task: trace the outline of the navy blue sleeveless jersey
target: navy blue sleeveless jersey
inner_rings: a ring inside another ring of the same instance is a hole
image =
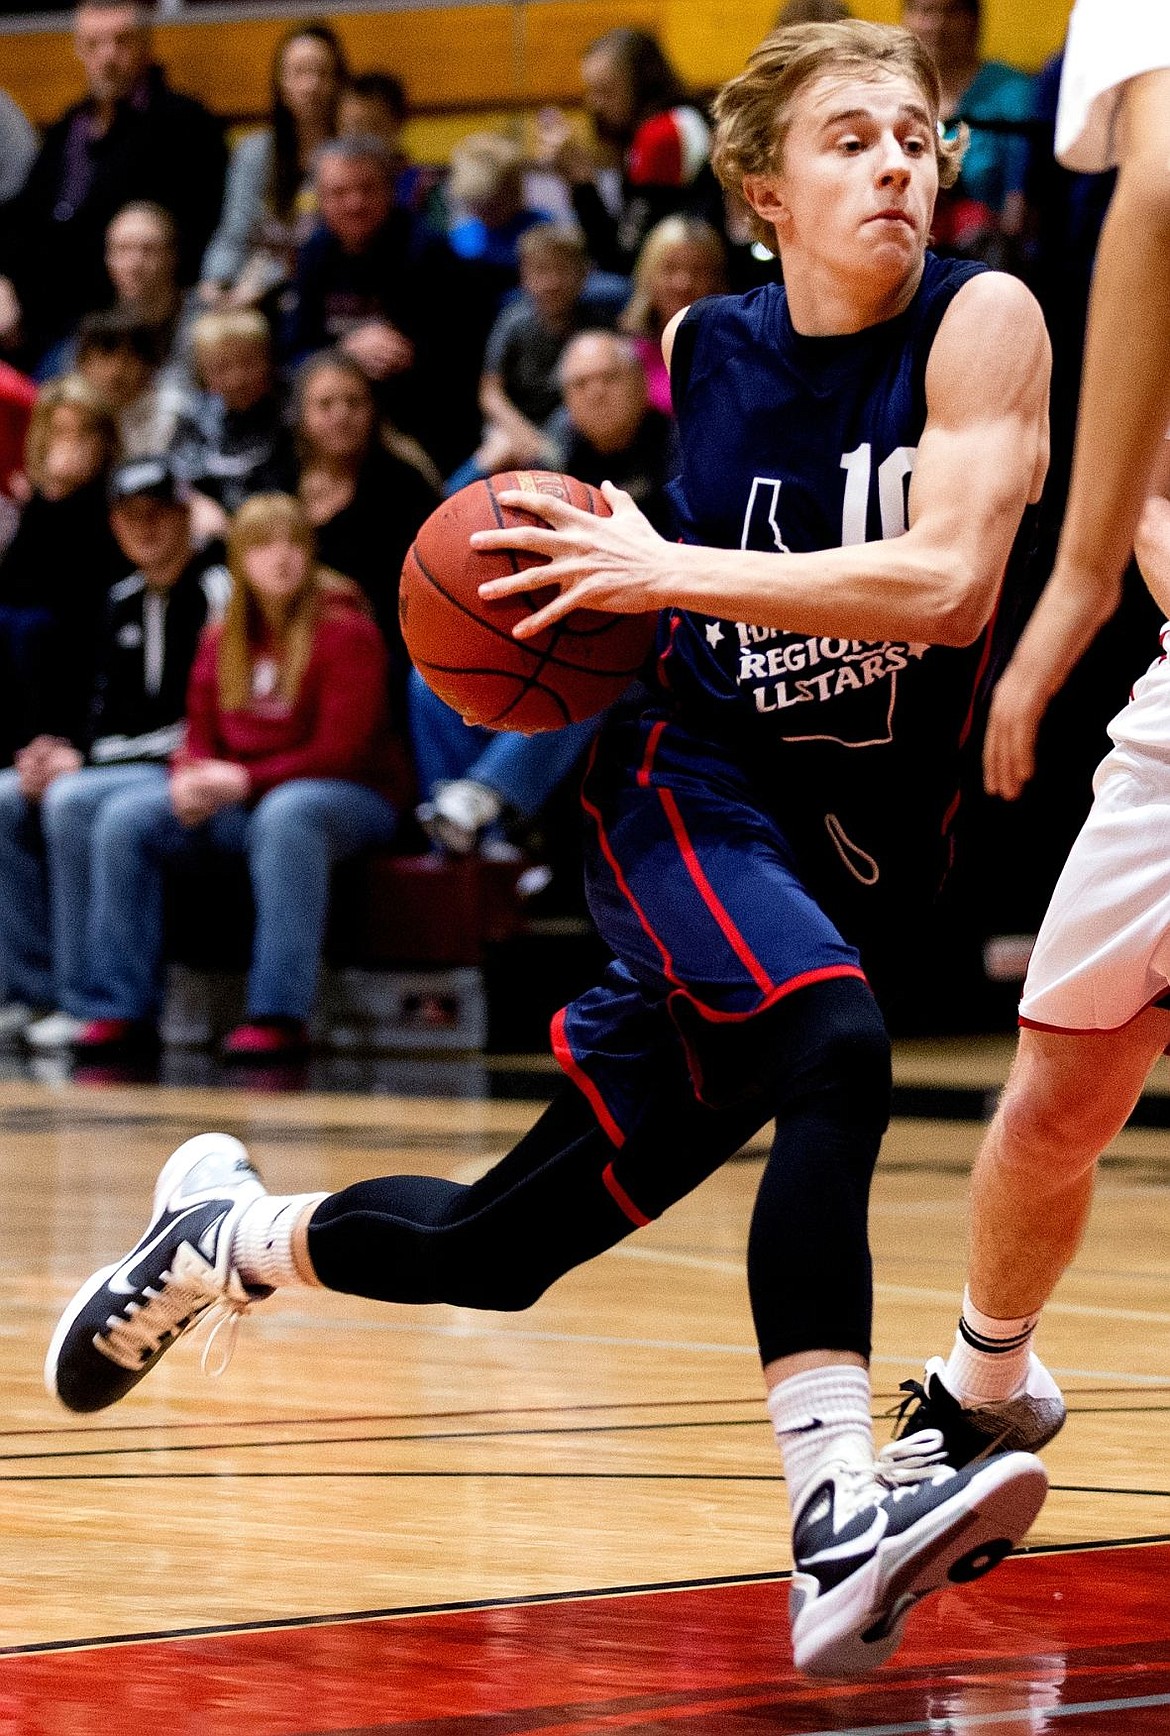
[[[671,492],[681,539],[706,546],[807,553],[904,533],[909,483],[926,417],[925,375],[931,345],[956,291],[984,267],[927,254],[922,284],[903,315],[851,335],[808,338],[794,330],[783,287],[772,283],[745,295],[697,302],[679,328],[671,362],[683,462]],[[942,826],[958,785],[958,751],[968,731],[987,637],[966,649],[800,635],[683,611],[668,611],[660,625],[658,680],[697,728],[731,747],[777,795],[791,821],[804,793],[822,808],[828,790],[838,811],[854,797],[866,810],[913,807],[919,826],[931,815]]]

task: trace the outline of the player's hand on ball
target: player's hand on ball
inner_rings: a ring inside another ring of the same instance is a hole
[[[1011,801],[1017,800],[1035,772],[1035,747],[1046,704],[1013,663],[1009,664],[994,692],[990,708],[983,752],[984,785],[987,793]]]
[[[526,525],[473,533],[470,540],[476,551],[514,550],[547,557],[548,564],[536,571],[530,568],[518,574],[485,582],[478,591],[487,602],[557,586],[560,594],[516,624],[512,632],[517,639],[532,638],[580,607],[625,614],[651,613],[661,607],[669,574],[670,545],[657,533],[629,495],[606,481],[601,488],[612,514],[606,518],[579,509],[550,495],[507,490],[499,495],[500,504],[542,519],[545,525]]]

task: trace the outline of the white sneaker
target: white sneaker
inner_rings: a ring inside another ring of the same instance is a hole
[[[151,1222],[133,1249],[113,1265],[97,1271],[75,1295],[57,1325],[46,1357],[45,1378],[48,1391],[71,1410],[91,1413],[124,1398],[177,1339],[218,1304],[224,1319],[244,1314],[253,1303],[271,1294],[270,1288],[246,1286],[231,1262],[233,1230],[247,1206],[266,1191],[241,1142],[229,1135],[212,1133],[195,1136],[178,1148],[161,1171],[155,1188]]]
[[[503,804],[497,793],[488,786],[472,779],[461,779],[438,784],[432,801],[416,808],[416,816],[429,836],[455,855],[466,855],[475,850],[484,831],[498,820],[503,810]]]
[[[995,1568],[1025,1535],[1043,1504],[1049,1483],[1042,1464],[1030,1454],[1006,1453],[958,1472],[942,1462],[943,1440],[936,1430],[888,1445],[870,1467],[839,1462],[828,1465],[795,1514],[793,1534],[794,1570],[789,1594],[794,1663],[810,1676],[853,1677],[873,1670],[896,1650],[906,1616],[918,1601],[949,1583],[967,1584]]]
[[[25,1041],[31,1049],[40,1051],[67,1048],[74,1043],[88,1022],[62,1011],[55,1011],[37,1019],[27,1025],[23,1033]]]

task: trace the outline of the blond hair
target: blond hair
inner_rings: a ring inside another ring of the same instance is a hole
[[[208,311],[198,316],[191,326],[191,343],[197,359],[202,359],[207,353],[228,342],[246,342],[262,346],[269,351],[271,347],[271,335],[269,326],[263,315],[254,309],[239,308]]]
[[[44,469],[51,437],[51,422],[56,409],[65,408],[75,411],[98,437],[103,447],[101,470],[107,470],[119,459],[120,439],[117,418],[111,406],[83,376],[74,373],[61,376],[39,389],[25,438],[24,467],[30,483],[39,489],[44,479]]]
[[[519,197],[522,189],[523,154],[519,146],[504,134],[480,130],[464,136],[452,147],[446,190],[450,202],[472,210],[493,200],[505,189]]]
[[[248,552],[287,535],[306,554],[306,576],[301,588],[293,595],[275,653],[278,669],[276,693],[289,704],[295,703],[311,653],[322,598],[313,527],[301,503],[292,496],[273,493],[256,495],[245,501],[230,524],[227,541],[227,562],[233,585],[224,616],[218,654],[217,676],[220,705],[226,712],[246,709],[251,701],[254,648],[261,634],[262,615],[245,568]]]
[[[966,128],[954,139],[944,139],[938,129],[942,90],[936,64],[914,35],[904,29],[851,19],[846,21],[791,26],[774,30],[749,57],[746,69],[721,88],[713,107],[716,125],[711,164],[724,187],[741,196],[745,176],[774,173],[779,167],[796,97],[810,83],[832,73],[850,73],[862,77],[886,74],[906,76],[919,87],[935,129],[935,148],[940,187],[950,187],[957,177],[966,143]],[[751,222],[754,237],[774,251],[775,235],[772,226],[752,211]]]
[[[727,259],[725,246],[717,231],[702,218],[677,213],[663,219],[649,231],[638,254],[633,273],[633,292],[618,322],[621,330],[636,336],[660,337],[662,325],[655,315],[653,304],[653,281],[663,258],[671,249],[683,245],[702,247],[708,253],[721,289],[726,288]]]

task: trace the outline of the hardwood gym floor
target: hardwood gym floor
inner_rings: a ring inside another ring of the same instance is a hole
[[[789,1557],[779,1463],[762,1408],[742,1271],[745,1227],[760,1164],[749,1154],[658,1223],[564,1281],[526,1315],[383,1307],[321,1292],[287,1292],[244,1321],[231,1369],[218,1381],[200,1374],[200,1336],[185,1340],[126,1404],[103,1417],[70,1419],[44,1395],[39,1365],[55,1316],[79,1280],[138,1235],[157,1167],[180,1139],[214,1125],[245,1137],[274,1189],[337,1186],[391,1166],[469,1179],[505,1151],[539,1106],[458,1093],[483,1086],[486,1071],[445,1070],[445,1095],[384,1095],[258,1093],[9,1081],[0,1085],[0,1179],[9,1207],[0,1226],[0,1358],[8,1400],[0,1444],[5,1593],[0,1613],[0,1731],[124,1736],[389,1732],[422,1736],[567,1736],[611,1730],[730,1736],[977,1731],[1170,1732],[1164,1581],[1170,1564],[1170,1144],[1159,1085],[1106,1161],[1090,1238],[1045,1319],[1040,1349],[1070,1395],[1070,1424],[1045,1455],[1055,1487],[1024,1554],[979,1586],[945,1592],[914,1615],[897,1659],[865,1685],[812,1687],[791,1672],[784,1611]],[[873,1216],[878,1278],[876,1410],[891,1413],[899,1382],[949,1342],[962,1275],[964,1178],[980,1132],[978,1120],[922,1119],[933,1101],[955,1115],[977,1113],[1002,1076],[1008,1043],[902,1046],[899,1103],[919,1113],[895,1121],[879,1169]]]

